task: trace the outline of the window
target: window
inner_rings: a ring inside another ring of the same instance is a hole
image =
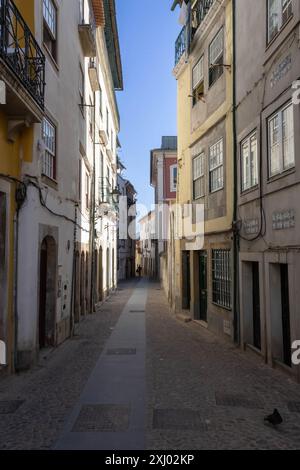
[[[82,198],[82,161],[80,157],[79,161],[78,170],[78,190],[79,198],[78,196],[79,203],[81,206]]]
[[[210,147],[209,152],[210,179],[210,192],[214,192],[219,190],[223,188],[224,183],[223,164],[223,138],[217,142],[217,143]]]
[[[193,98],[193,105],[194,107],[197,103],[197,102],[201,100],[204,93],[204,56],[202,56],[198,62],[193,68],[192,74]]]
[[[109,112],[107,107],[106,109],[106,128],[107,136],[109,139]]]
[[[42,124],[42,138],[44,142],[45,146],[45,150],[43,162],[43,171],[42,169],[43,174],[52,179],[56,180],[56,127],[45,117]]]
[[[294,130],[293,113],[293,105],[291,104],[282,109],[270,118],[268,122],[269,142],[269,176],[271,177],[281,173],[295,166]]]
[[[268,40],[269,42],[276,36],[287,21],[291,17],[293,12],[292,5],[292,0],[268,0]]]
[[[230,309],[232,305],[231,304],[231,269],[230,254],[230,250],[221,250],[212,250],[212,294],[213,302],[218,305],[222,307]]]
[[[80,63],[79,68],[79,87],[80,105],[80,109],[83,116],[84,114],[84,75],[83,69]]]
[[[257,159],[258,161],[257,150],[257,136],[256,132],[249,137],[244,140],[241,145],[241,156],[242,178],[242,191],[245,191],[251,188],[256,186],[258,183],[258,166]]]
[[[100,90],[99,97],[100,103],[99,107],[100,111],[100,115],[102,118],[103,114],[103,94],[101,86],[100,87],[100,88],[99,92]]]
[[[57,10],[55,5],[52,0],[43,0],[43,41],[49,52],[55,61],[57,60]]]
[[[84,24],[85,10],[85,0],[79,0],[79,23]]]
[[[193,199],[195,200],[200,198],[204,196],[205,194],[205,155],[206,154],[202,153],[201,154],[193,159]]]
[[[88,212],[89,208],[89,192],[90,182],[90,178],[88,173],[86,173],[85,186],[85,199],[86,209]]]
[[[224,53],[224,33],[222,28],[215,37],[209,47],[209,88],[213,85],[223,73]]]
[[[94,110],[93,103],[90,97],[89,104],[89,131],[91,138],[93,138],[94,122]]]
[[[172,165],[170,168],[170,192],[176,192],[177,188],[177,165]]]

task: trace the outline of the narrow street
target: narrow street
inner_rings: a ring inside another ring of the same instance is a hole
[[[185,324],[177,320],[169,310],[164,294],[158,284],[144,280],[123,283],[95,315],[87,316],[77,328],[76,335],[57,349],[41,354],[39,364],[29,372],[6,378],[2,381],[0,396],[0,449],[107,449],[121,450],[148,449],[287,449],[300,448],[300,387],[283,374],[264,365],[254,356],[242,352],[194,323]],[[285,420],[278,429],[264,424],[264,415],[271,413],[276,406]]]

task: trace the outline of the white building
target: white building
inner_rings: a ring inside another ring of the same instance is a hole
[[[116,21],[114,0],[35,0],[36,36],[46,56],[46,80],[45,115],[42,125],[36,124],[33,139],[33,152],[31,162],[23,161],[22,168],[23,179],[27,185],[27,198],[19,214],[18,249],[17,314],[18,368],[28,367],[35,360],[40,349],[58,345],[69,336],[75,321],[79,320],[81,315],[93,310],[95,302],[104,298],[116,285],[116,252],[117,244],[116,210],[112,200],[113,189],[116,185],[116,152],[119,118],[114,89],[122,89],[122,74]]]

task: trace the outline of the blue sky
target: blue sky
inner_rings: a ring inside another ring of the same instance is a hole
[[[176,114],[176,81],[172,74],[174,63],[174,49],[175,41],[180,31],[180,26],[178,22],[179,10],[172,14],[171,7],[172,0],[116,0],[118,23],[124,79],[124,92],[117,92],[121,121],[121,128],[120,139],[122,146],[120,156],[127,169],[126,177],[132,181],[138,193],[139,202],[150,206],[153,201],[153,190],[150,186],[150,149],[160,147],[162,135],[177,135]]]

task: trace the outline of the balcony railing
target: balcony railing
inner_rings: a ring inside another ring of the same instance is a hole
[[[213,4],[215,0],[198,0],[198,1],[195,5],[192,11],[191,19],[192,25],[192,36],[193,36],[198,28],[205,18]]]
[[[184,26],[179,35],[176,41],[175,46],[175,66],[177,65],[181,58],[184,53],[188,50],[192,40],[198,28],[201,24],[205,18],[213,4],[215,0],[198,0],[192,9],[188,14],[186,27]]]
[[[175,67],[180,60],[182,56],[185,52],[187,47],[187,42],[186,27],[183,27],[176,41],[175,46]]]
[[[45,81],[45,57],[26,23],[14,3],[10,0],[0,0],[0,57],[19,80],[42,110],[44,107]]]

